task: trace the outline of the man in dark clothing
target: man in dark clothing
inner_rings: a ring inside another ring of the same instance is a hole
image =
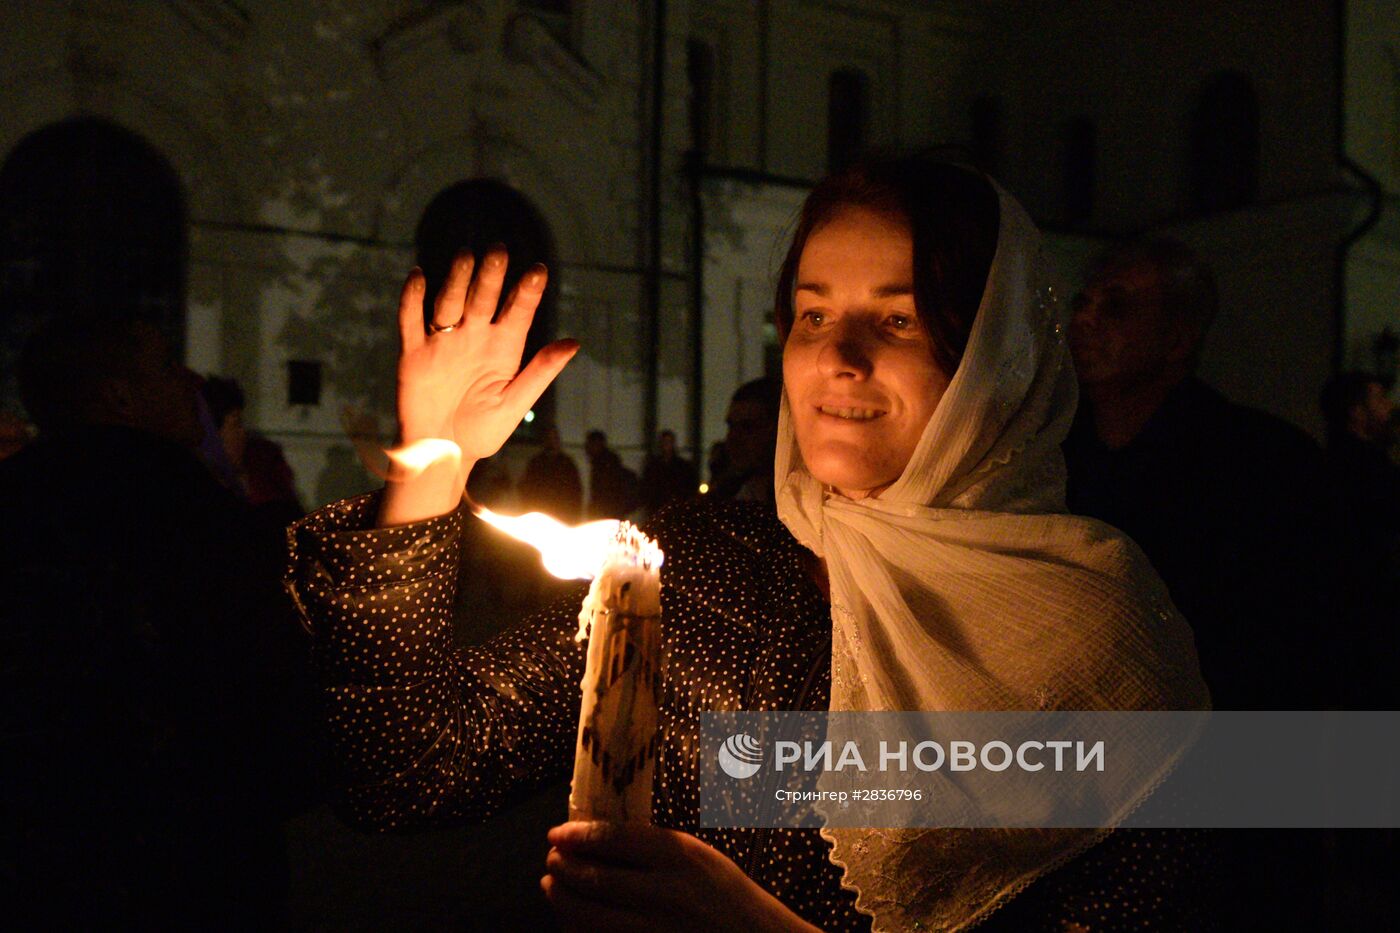
[[[1129,534],[1147,553],[1194,632],[1201,666],[1215,709],[1309,709],[1331,698],[1326,642],[1339,636],[1330,621],[1336,580],[1321,502],[1321,451],[1305,433],[1273,416],[1232,403],[1193,375],[1203,338],[1218,306],[1213,275],[1191,250],[1176,241],[1158,240],[1120,246],[1097,261],[1076,301],[1069,336],[1081,388],[1080,407],[1065,446],[1070,510],[1104,520]],[[1234,893],[1220,905],[1230,928],[1278,929],[1321,925],[1324,866],[1318,833],[1278,832],[1227,833],[1218,840],[1233,868],[1225,886]]]
[[[590,462],[589,500],[587,510],[587,517],[592,520],[607,518],[625,518],[638,506],[638,479],[636,473],[623,465],[617,454],[608,447],[606,435],[602,431],[594,430],[588,433],[585,440],[585,450]]]
[[[1262,412],[1236,405],[1192,376],[1175,388],[1131,443],[1114,449],[1093,432],[1092,408],[1083,405],[1066,444],[1071,511],[1096,517],[1127,532],[1146,552],[1194,630],[1203,673],[1218,709],[1310,708],[1332,700],[1329,673],[1320,662],[1325,640],[1339,635],[1327,622],[1322,596],[1334,593],[1320,503],[1320,454],[1314,442],[1300,431]]]
[[[4,641],[4,816],[7,872],[6,917],[21,927],[251,927],[274,920],[287,866],[279,822],[310,794],[311,697],[305,691],[304,647],[288,601],[277,589],[280,554],[262,547],[243,505],[219,485],[193,452],[201,431],[196,405],[197,377],[175,361],[157,330],[141,322],[55,322],[31,338],[21,359],[20,386],[40,438],[0,465],[0,636]]]
[[[1347,524],[1368,535],[1378,555],[1396,544],[1395,536],[1400,530],[1400,467],[1391,460],[1388,451],[1394,439],[1396,409],[1379,378],[1360,372],[1344,372],[1331,379],[1321,394],[1321,406],[1327,427],[1329,476],[1348,492],[1350,512]]]
[[[648,515],[653,515],[671,501],[693,497],[698,491],[698,475],[694,464],[677,454],[675,433],[664,429],[659,435],[657,452],[649,457],[644,465],[641,482],[641,498]]]
[[[280,445],[248,426],[244,418],[246,401],[241,387],[235,379],[209,375],[203,382],[202,391],[223,456],[232,472],[232,476],[218,478],[249,504],[258,521],[278,542],[282,541],[286,527],[305,514],[295,486],[295,477]]]
[[[1076,302],[1069,338],[1081,385],[1081,406],[1066,445],[1070,510],[1100,519],[1128,533],[1146,552],[1195,632],[1202,669],[1217,709],[1309,709],[1326,700],[1326,674],[1317,661],[1324,639],[1335,636],[1325,622],[1334,586],[1321,504],[1321,449],[1301,430],[1269,414],[1234,404],[1193,375],[1202,340],[1217,306],[1211,272],[1181,243],[1159,240],[1119,247],[1097,262]]]
[[[741,385],[732,396],[726,416],[727,431],[723,450],[724,476],[717,477],[713,494],[718,499],[738,499],[773,503],[775,495],[773,474],[782,391],[782,385],[778,379],[764,377]]]

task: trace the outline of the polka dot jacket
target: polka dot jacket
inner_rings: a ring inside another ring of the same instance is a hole
[[[466,510],[403,527],[373,528],[377,495],[337,501],[291,526],[287,585],[308,628],[325,690],[331,739],[348,784],[342,814],[361,828],[387,830],[419,823],[482,818],[525,789],[569,778],[572,768],[586,646],[576,642],[577,612],[586,588],[480,646],[457,647],[452,636],[459,542]],[[698,828],[700,713],[718,710],[825,710],[829,701],[830,607],[804,569],[803,551],[769,509],[756,504],[699,500],[665,510],[647,529],[664,550],[661,734],[653,797],[655,823],[690,832],[719,850],[798,914],[824,930],[869,930],[869,918],[858,913],[827,856],[829,846],[815,830],[722,830]],[[1203,929],[1184,895],[1203,837],[1155,832],[1119,832],[1067,866],[1039,880],[980,927],[987,930]]]

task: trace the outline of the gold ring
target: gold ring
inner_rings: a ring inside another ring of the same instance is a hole
[[[441,325],[435,322],[429,322],[429,328],[432,333],[445,333],[450,332],[458,328],[462,322],[460,321],[447,325]]]

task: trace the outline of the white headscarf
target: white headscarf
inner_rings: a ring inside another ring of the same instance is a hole
[[[876,498],[849,500],[824,487],[804,467],[785,394],[780,415],[775,480],[779,516],[799,541],[825,559],[830,577],[833,625],[831,710],[1157,710],[1209,708],[1190,630],[1172,605],[1161,581],[1133,541],[1101,522],[1064,514],[1065,469],[1060,447],[1076,408],[1077,390],[1064,333],[1066,309],[1055,298],[1039,232],[1014,198],[999,188],[1000,225],[995,255],[965,353],[901,477]],[[858,892],[857,908],[875,917],[875,930],[958,929],[973,925],[1040,875],[1097,841],[1105,830],[824,829],[846,886]]]

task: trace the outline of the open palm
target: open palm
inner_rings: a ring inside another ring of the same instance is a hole
[[[496,248],[477,263],[469,252],[458,255],[434,305],[431,329],[424,331],[423,303],[426,287],[422,271],[414,270],[403,288],[399,312],[401,351],[398,368],[397,401],[402,443],[434,437],[453,440],[462,449],[464,468],[497,452],[533,405],[578,349],[576,340],[560,340],[541,349],[524,369],[520,368],[526,336],[548,279],[543,265],[526,271],[497,316],[496,311],[509,260],[503,248]]]

